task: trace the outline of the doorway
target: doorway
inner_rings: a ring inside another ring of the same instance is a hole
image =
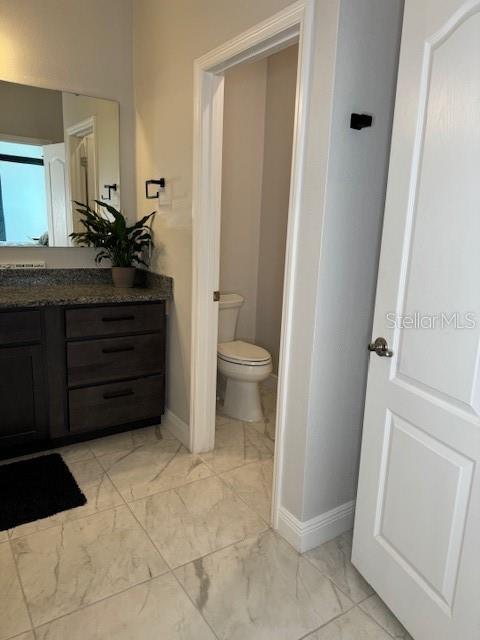
[[[218,306],[215,295],[219,288],[221,198],[224,97],[224,72],[244,62],[258,60],[297,43],[299,49],[296,88],[295,115],[285,260],[285,271],[281,334],[279,355],[276,435],[272,511],[273,526],[277,527],[285,424],[286,404],[288,392],[286,374],[290,357],[290,336],[295,312],[292,295],[297,244],[296,232],[300,213],[300,197],[302,181],[306,112],[309,94],[309,70],[311,62],[313,12],[311,3],[300,1],[196,61],[195,68],[193,235],[193,278],[190,443],[191,452],[199,452],[214,449],[215,436]]]
[[[225,73],[220,254],[220,298],[218,304],[217,398],[215,450],[211,455],[214,466],[221,467],[226,463],[248,465],[230,476],[232,481],[248,486],[248,493],[266,521],[270,522],[272,478],[275,441],[278,370],[281,330],[286,238],[287,234],[298,52],[296,44],[262,59],[237,65]]]

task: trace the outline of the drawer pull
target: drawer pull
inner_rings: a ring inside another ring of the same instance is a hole
[[[102,322],[107,322],[126,321],[130,321],[135,319],[135,315],[124,315],[122,316],[110,316],[102,317]]]
[[[102,395],[105,400],[118,398],[128,396],[134,395],[134,391],[131,389],[125,389],[121,390],[112,392],[107,392]]]
[[[102,353],[107,354],[132,351],[136,348],[132,345],[125,345],[127,346],[115,347],[102,348]]]

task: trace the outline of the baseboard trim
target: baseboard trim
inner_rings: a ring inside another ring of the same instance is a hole
[[[174,436],[189,450],[190,445],[190,429],[188,424],[186,423],[170,410],[167,410],[162,421],[162,425]]]
[[[322,544],[351,529],[353,525],[355,505],[355,501],[350,501],[342,505],[307,521],[303,522],[299,520],[284,507],[280,507],[278,517],[278,532],[298,551],[302,553]]]

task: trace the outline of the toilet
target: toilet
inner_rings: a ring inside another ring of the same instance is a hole
[[[226,415],[242,421],[255,422],[263,420],[263,412],[260,398],[259,383],[267,378],[272,371],[272,359],[270,353],[261,347],[250,343],[235,339],[238,317],[245,298],[237,294],[220,294],[219,309],[219,320],[217,354],[217,371],[224,376],[226,380],[223,411]]]

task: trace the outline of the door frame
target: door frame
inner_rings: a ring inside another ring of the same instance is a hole
[[[66,137],[65,141],[66,145],[67,191],[67,202],[72,203],[72,195],[79,192],[80,188],[78,184],[80,179],[80,168],[77,162],[74,151],[74,141],[89,135],[93,135],[94,157],[94,193],[90,200],[98,199],[99,190],[98,177],[97,128],[97,120],[95,114],[66,128]],[[74,220],[75,210],[71,205],[71,216],[67,216],[67,223],[71,227],[68,231],[69,235],[74,229]]]
[[[191,347],[190,450],[197,453],[210,450],[214,447],[215,428],[217,352],[218,304],[213,301],[213,292],[219,288],[222,156],[223,136],[224,86],[224,71],[239,64],[263,58],[298,42],[299,47],[291,176],[285,263],[281,337],[278,378],[277,415],[272,510],[273,527],[277,527],[280,498],[286,424],[287,374],[291,357],[291,339],[295,314],[300,311],[294,309],[293,295],[298,247],[298,230],[301,213],[300,200],[303,182],[307,113],[310,95],[310,80],[313,58],[314,0],[299,0],[283,10],[194,61],[194,135],[192,225],[192,330]]]

